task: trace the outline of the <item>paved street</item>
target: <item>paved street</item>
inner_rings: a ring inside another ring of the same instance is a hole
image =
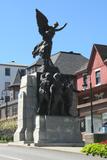
[[[0,145],[0,160],[105,160],[104,158],[96,157],[87,156],[82,154],[77,153],[67,152],[51,150],[35,147],[34,148],[30,147],[23,147],[17,146],[19,147],[14,146],[2,145]]]

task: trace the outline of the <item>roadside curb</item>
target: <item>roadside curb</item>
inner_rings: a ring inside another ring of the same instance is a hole
[[[60,151],[65,152],[77,153],[82,154],[80,150],[83,148],[81,147],[37,147],[40,148],[50,150]]]
[[[35,146],[31,144],[31,145],[24,144],[12,143],[0,143],[0,145],[5,146],[5,145],[10,146],[23,147],[31,148],[38,149],[38,148],[41,149],[51,150],[56,151],[67,152],[74,153],[83,154],[81,151],[82,147],[72,147],[68,146],[70,147],[66,147],[54,146],[55,147],[51,146],[42,146],[44,147],[40,146]]]
[[[39,148],[40,149],[44,149],[58,151],[67,152],[76,153],[83,154],[80,150],[83,148],[81,147],[72,147],[68,146],[70,147],[65,146],[61,147],[62,146],[36,146],[32,144],[26,145],[28,144],[24,144],[12,143],[8,143],[7,145],[11,146],[24,147],[28,147],[36,149]]]

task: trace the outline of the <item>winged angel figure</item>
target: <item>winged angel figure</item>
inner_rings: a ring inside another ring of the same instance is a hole
[[[39,31],[40,35],[41,33],[42,38],[42,42],[40,44],[36,45],[32,53],[34,58],[35,58],[35,56],[39,55],[43,58],[44,62],[44,65],[49,65],[50,60],[51,62],[50,58],[52,46],[52,40],[55,34],[55,32],[60,31],[67,25],[67,23],[63,24],[65,25],[60,28],[57,28],[59,25],[57,21],[53,26],[49,26],[48,24],[48,20],[46,16],[37,9],[36,10],[36,15],[37,23]]]

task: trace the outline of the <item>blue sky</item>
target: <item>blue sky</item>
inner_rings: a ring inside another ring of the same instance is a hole
[[[48,17],[49,23],[51,26],[54,22],[58,21],[61,26],[66,22],[68,23],[65,29],[60,32],[56,33],[56,34],[53,40],[53,45],[52,54],[53,54],[59,51],[72,51],[77,52],[82,54],[86,57],[89,57],[91,52],[92,46],[94,43],[103,44],[107,44],[107,0],[49,0],[1,0],[0,3],[0,59],[0,63],[6,63],[13,60],[18,63],[30,65],[37,59],[33,59],[32,55],[32,51],[36,44],[38,44],[42,39],[39,33],[38,34],[38,29],[35,16],[35,9],[37,8],[40,10]]]

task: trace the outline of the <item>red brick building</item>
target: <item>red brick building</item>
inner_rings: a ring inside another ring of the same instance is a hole
[[[78,95],[78,108],[81,119],[81,124],[83,128],[83,131],[85,131],[89,132],[91,127],[90,125],[91,115],[90,117],[90,113],[91,107],[90,109],[91,103],[90,103],[92,100],[92,105],[93,111],[92,111],[94,119],[93,123],[94,125],[94,131],[97,132],[98,132],[99,128],[101,127],[102,123],[107,122],[107,45],[104,45],[94,44],[92,48],[92,50],[90,58],[88,63],[84,64],[81,68],[76,74],[77,84],[77,88],[80,92]],[[90,86],[92,89],[92,98],[90,98],[90,90],[91,92]],[[84,85],[85,83],[85,87]]]

